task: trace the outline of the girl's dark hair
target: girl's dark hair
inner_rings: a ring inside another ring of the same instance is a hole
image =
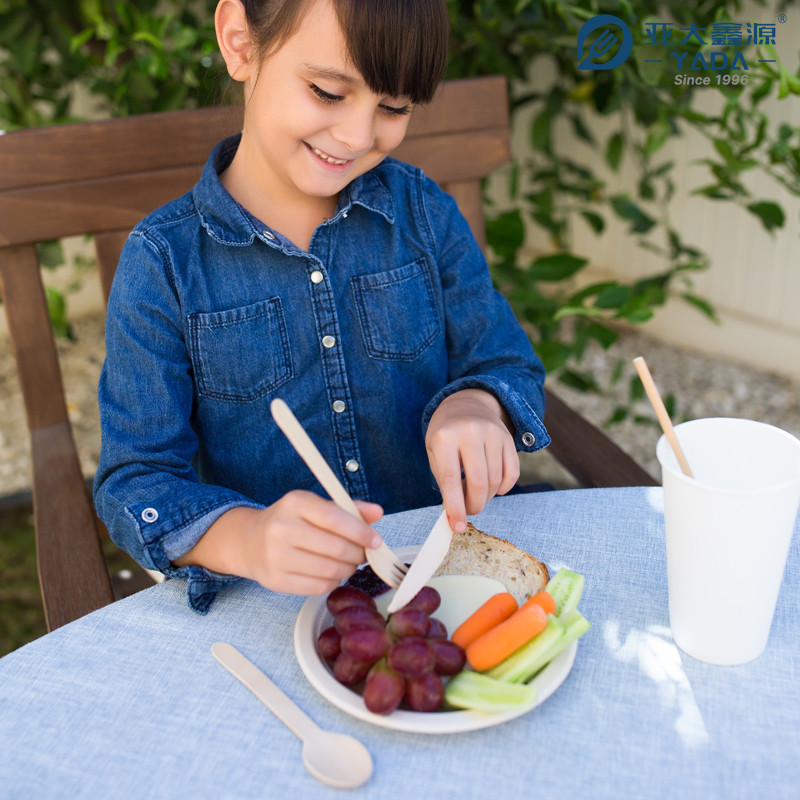
[[[377,94],[395,97],[409,97],[413,103],[425,103],[431,100],[445,69],[449,34],[449,20],[446,0],[330,0],[336,12],[352,63],[363,77],[368,87]],[[298,27],[302,14],[312,0],[243,0],[248,26],[260,60],[278,50]]]

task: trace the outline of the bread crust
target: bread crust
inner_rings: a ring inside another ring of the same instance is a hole
[[[514,597],[520,605],[531,596],[544,589],[549,579],[549,574],[545,564],[509,542],[481,531],[468,522],[466,532],[453,536],[449,552],[437,570],[435,575],[481,575],[499,580]]]

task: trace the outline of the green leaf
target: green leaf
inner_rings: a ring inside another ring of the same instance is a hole
[[[554,340],[547,340],[534,344],[534,350],[543,363],[547,372],[552,373],[557,370],[563,368],[572,355],[572,350],[570,346]]]
[[[638,233],[646,233],[656,224],[655,220],[644,212],[638,205],[625,196],[619,195],[611,198],[610,202],[616,214],[622,219],[631,222],[631,232]]]
[[[605,158],[608,165],[615,171],[617,171],[621,163],[624,147],[624,139],[621,133],[617,132],[610,137],[606,147]]]
[[[553,320],[558,321],[567,317],[601,317],[603,312],[598,309],[593,307],[577,305],[576,306],[564,305],[559,308],[553,315]]]
[[[619,315],[631,324],[641,324],[650,320],[655,315],[652,309],[648,307],[637,307],[629,311],[621,312]]]
[[[486,227],[487,241],[494,252],[501,256],[511,257],[516,254],[525,239],[525,227],[519,209],[514,209],[487,220]]]
[[[48,311],[52,327],[56,335],[68,339],[73,340],[74,336],[70,325],[66,317],[66,300],[62,292],[51,287],[46,287],[45,292]]]
[[[590,144],[595,145],[595,140],[590,130],[584,122],[581,116],[577,114],[572,114],[570,118],[573,130],[576,136]]]
[[[550,152],[551,142],[551,117],[546,110],[538,114],[534,119],[531,130],[531,141],[535,149],[547,152]]]
[[[551,281],[559,281],[570,277],[578,272],[588,263],[588,259],[575,256],[569,253],[562,252],[538,258],[531,264],[529,272],[536,280]]]
[[[586,220],[596,234],[601,234],[605,227],[605,222],[602,216],[596,213],[584,210],[580,212],[582,217]]]
[[[601,394],[602,392],[593,375],[588,372],[584,372],[580,373],[570,369],[564,369],[559,376],[559,380],[566,385],[579,391],[584,392],[593,392]]]
[[[645,390],[640,378],[636,375],[630,379],[629,386],[629,398],[630,402],[635,402],[644,398],[645,396]]]
[[[747,205],[748,210],[759,218],[768,232],[771,232],[777,228],[783,227],[785,220],[785,216],[781,206],[776,203],[767,201],[762,201]]]
[[[648,132],[643,152],[647,155],[651,155],[659,150],[665,143],[671,134],[672,130],[670,124],[665,120],[659,120]]]
[[[709,302],[691,293],[687,292],[681,295],[682,299],[699,310],[704,314],[712,321],[718,324],[722,324],[720,318],[718,317],[714,308]]]
[[[163,42],[158,37],[147,31],[138,31],[133,34],[132,40],[137,41],[149,43],[154,49],[161,50],[163,47]]]
[[[605,309],[617,309],[622,307],[629,299],[631,295],[631,291],[629,287],[617,284],[610,287],[599,294],[595,301],[595,307]]]
[[[619,337],[618,332],[606,326],[594,323],[590,323],[586,330],[587,336],[598,342],[605,351],[618,341]]]
[[[52,269],[62,265],[65,260],[62,245],[60,240],[50,240],[52,241],[43,242],[36,245],[37,257],[40,264],[43,268]]]
[[[604,427],[609,427],[615,424],[617,424],[625,420],[629,415],[629,410],[622,406],[617,406],[604,424]]]

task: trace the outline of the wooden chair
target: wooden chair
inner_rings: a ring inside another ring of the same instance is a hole
[[[121,247],[130,229],[148,212],[189,189],[196,181],[214,143],[241,128],[242,109],[223,107],[11,132],[0,137],[0,284],[23,394],[32,447],[34,505],[38,569],[47,623],[50,630],[114,600],[98,534],[104,534],[87,492],[67,414],[63,385],[37,258],[36,243],[68,236],[90,234],[94,237],[102,287],[107,298]],[[507,89],[503,78],[480,78],[445,83],[433,104],[416,114],[397,157],[420,166],[455,197],[481,243],[485,243],[480,180],[510,158]],[[553,439],[551,451],[582,486],[652,485],[657,482],[606,437],[548,390],[546,423]]]

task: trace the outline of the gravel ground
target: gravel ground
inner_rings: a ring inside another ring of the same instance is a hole
[[[733,416],[750,418],[776,425],[800,438],[800,383],[729,361],[670,346],[636,332],[625,333],[609,354],[598,347],[588,350],[581,368],[592,373],[601,386],[611,386],[606,395],[582,393],[560,385],[554,387],[564,400],[597,425],[604,425],[618,406],[627,404],[631,381],[636,375],[630,360],[643,354],[663,395],[675,395],[674,421],[709,416]],[[96,469],[99,453],[99,438],[96,387],[104,353],[102,316],[94,315],[77,319],[73,324],[77,340],[58,342],[70,415],[85,474],[90,477]],[[0,498],[23,494],[30,489],[29,441],[13,357],[7,341],[0,342]],[[655,444],[660,434],[646,398],[633,404],[632,414],[647,417],[651,423],[637,423],[629,419],[607,428],[608,435],[657,478],[661,474],[655,457]],[[575,485],[571,478],[544,452],[523,457],[523,482],[548,481],[561,488]],[[621,361],[623,374],[612,386],[612,379]]]

